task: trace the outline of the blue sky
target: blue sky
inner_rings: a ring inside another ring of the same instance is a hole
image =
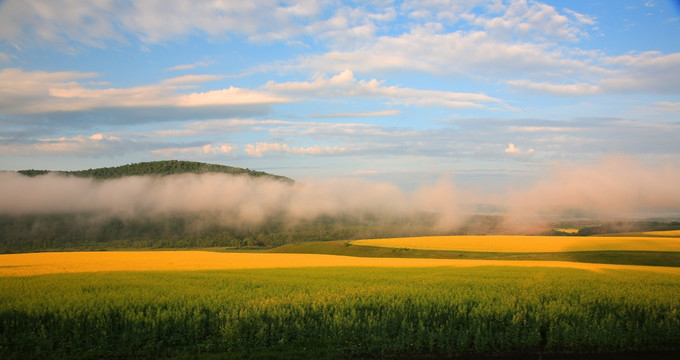
[[[559,163],[591,163],[611,154],[623,154],[650,164],[680,165],[680,3],[669,0],[603,1],[484,1],[480,0],[350,1],[126,1],[0,0],[0,170],[36,168],[69,170],[165,159],[193,160],[259,169],[298,179],[308,177],[357,177],[391,182],[407,188],[442,177],[453,177],[462,185],[495,188],[522,182]]]

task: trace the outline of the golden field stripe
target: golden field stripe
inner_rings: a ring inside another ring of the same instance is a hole
[[[663,236],[676,237],[680,237],[680,230],[667,230],[665,231],[655,231],[645,232],[642,234],[646,235]]]
[[[324,267],[398,267],[402,268],[427,267],[455,267],[502,266],[570,268],[593,271],[614,270],[620,269],[649,271],[680,275],[680,268],[581,263],[561,261],[472,260],[450,259],[377,258],[370,258],[313,254],[274,254],[252,253],[221,253],[205,251],[136,251],[126,252],[108,251],[104,252],[59,252],[0,255],[0,276],[28,276],[45,274],[99,272],[106,271],[180,271],[279,268]]]
[[[524,236],[502,235],[486,235],[482,236],[439,236],[354,240],[351,244],[361,246],[366,246],[431,250],[467,251],[476,252],[509,252],[513,253],[532,252],[558,252],[581,251],[680,251],[680,238],[639,237],[553,236]]]

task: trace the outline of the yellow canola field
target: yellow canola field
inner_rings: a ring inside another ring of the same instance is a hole
[[[581,229],[577,228],[556,228],[553,230],[560,232],[571,234],[574,234],[576,233]]]
[[[558,252],[581,251],[635,251],[680,251],[680,238],[638,237],[600,237],[560,236],[522,236],[500,235],[486,235],[484,236],[440,236],[357,240],[350,243],[354,245],[429,250],[442,250],[480,252],[509,252],[513,253],[532,252]]]
[[[676,237],[680,237],[680,230],[668,230],[666,231],[655,231],[645,232],[642,234],[647,235],[661,236]]]
[[[680,275],[680,268],[636,266],[628,265],[593,264],[558,261],[471,260],[448,259],[378,258],[365,258],[330,255],[308,254],[226,253],[202,251],[160,251],[110,252],[61,252],[0,255],[0,276],[28,276],[45,274],[114,271],[174,271],[248,269],[267,268],[334,267],[459,267],[496,266],[543,267],[580,269],[598,272],[609,269],[623,269],[649,271]]]

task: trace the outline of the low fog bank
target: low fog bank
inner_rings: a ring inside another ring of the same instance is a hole
[[[27,177],[14,173],[1,173],[0,178],[0,214],[16,215],[66,213],[93,213],[123,217],[207,213],[218,216],[229,225],[256,225],[267,221],[273,217],[282,217],[291,222],[312,219],[323,216],[333,217],[369,214],[373,216],[401,217],[425,211],[440,214],[443,226],[450,227],[459,219],[459,204],[460,196],[452,183],[443,181],[422,188],[416,192],[408,193],[391,184],[355,179],[306,180],[292,184],[265,178],[212,173],[173,175],[161,177],[147,176],[136,176],[102,181],[51,174],[34,177]]]
[[[508,226],[517,229],[527,228],[542,221],[575,218],[606,219],[637,219],[659,217],[680,217],[680,167],[676,164],[649,165],[628,156],[620,155],[611,155],[589,164],[560,163],[554,164],[534,182],[523,189],[510,191],[503,195],[502,199]]]
[[[323,216],[357,216],[363,214],[388,217],[406,217],[424,213],[437,214],[435,231],[453,231],[467,220],[479,203],[501,209],[506,219],[504,231],[535,232],[544,221],[568,217],[621,218],[680,215],[680,168],[675,164],[652,166],[626,156],[610,156],[589,164],[556,164],[530,184],[500,194],[484,195],[456,187],[454,179],[444,178],[433,184],[427,184],[414,191],[407,192],[392,184],[372,182],[358,179],[302,180],[293,185],[269,179],[211,173],[175,175],[160,177],[130,177],[101,181],[56,175],[28,177],[15,173],[0,173],[0,214],[13,215],[67,213],[93,213],[123,217],[210,213],[226,224],[250,226],[263,223],[274,217],[282,217],[291,222],[310,220]]]

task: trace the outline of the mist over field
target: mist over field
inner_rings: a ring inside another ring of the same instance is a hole
[[[0,213],[9,215],[67,213],[94,213],[124,217],[209,213],[218,215],[222,222],[229,225],[257,225],[275,216],[284,216],[287,221],[309,220],[322,216],[339,216],[369,214],[387,217],[402,217],[421,212],[437,214],[437,231],[451,231],[473,214],[476,205],[482,203],[501,209],[509,228],[526,229],[542,221],[573,216],[611,218],[677,215],[680,210],[680,168],[673,164],[652,166],[626,156],[610,156],[589,164],[556,164],[532,183],[497,194],[479,194],[456,186],[455,179],[443,178],[433,184],[426,184],[413,191],[405,191],[392,184],[350,178],[318,179],[303,179],[293,184],[262,178],[211,173],[175,175],[162,177],[138,176],[101,181],[52,174],[30,177],[8,172],[0,174]]]
[[[502,205],[506,209],[507,225],[521,231],[542,220],[575,217],[610,219],[640,218],[660,216],[680,216],[680,167],[673,163],[650,165],[628,156],[620,155],[611,155],[587,164],[560,163],[552,165],[549,170],[522,189],[511,190],[501,198]]]

